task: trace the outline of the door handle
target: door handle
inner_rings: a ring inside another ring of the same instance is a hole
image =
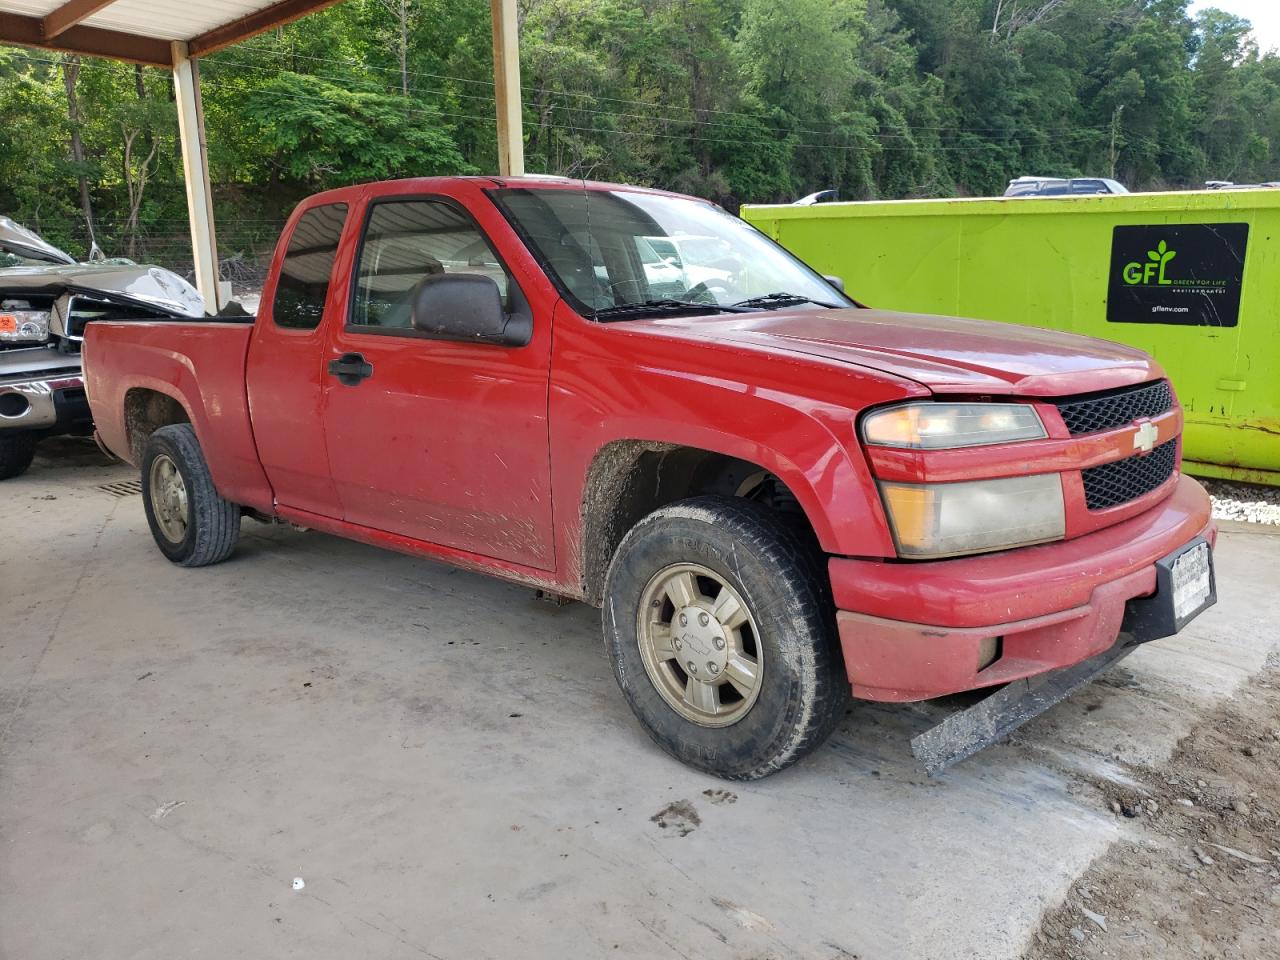
[[[328,372],[346,386],[356,386],[373,375],[373,366],[359,353],[345,353],[339,357],[328,362]]]

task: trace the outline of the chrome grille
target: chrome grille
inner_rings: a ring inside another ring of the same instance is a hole
[[[1166,412],[1174,406],[1172,393],[1168,381],[1160,381],[1153,383],[1074,399],[1054,401],[1070,434],[1077,435],[1111,429],[1131,423],[1136,419],[1153,417]]]
[[[1134,456],[1081,471],[1087,507],[1091,510],[1103,509],[1128,502],[1156,489],[1172,475],[1177,463],[1177,439],[1173,438],[1157,447],[1147,456]]]

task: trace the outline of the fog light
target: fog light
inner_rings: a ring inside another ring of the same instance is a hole
[[[15,419],[26,414],[30,408],[30,401],[21,394],[14,392],[0,394],[0,418]]]
[[[982,640],[979,645],[978,670],[980,672],[995,662],[1000,657],[1002,650],[1002,637],[990,637]]]

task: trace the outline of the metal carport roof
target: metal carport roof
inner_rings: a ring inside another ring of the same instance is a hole
[[[0,42],[100,57],[171,69],[174,73],[180,137],[187,187],[197,285],[213,310],[224,301],[217,282],[218,272],[199,85],[198,58],[336,4],[339,0],[199,0],[0,0]],[[523,173],[523,158],[516,0],[490,0],[492,14],[495,93],[497,106],[499,173],[515,175]]]
[[[0,0],[0,41],[165,67],[173,67],[172,40],[186,43],[188,56],[200,57],[334,4],[339,0],[282,0],[270,4],[255,0],[206,0],[197,4],[186,0]]]

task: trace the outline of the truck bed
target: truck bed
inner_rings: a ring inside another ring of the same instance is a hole
[[[84,346],[85,379],[99,437],[110,451],[136,465],[149,428],[148,404],[158,395],[176,397],[199,438],[220,493],[236,502],[269,510],[273,499],[254,444],[245,386],[245,364],[254,322],[251,317],[151,321],[98,321],[88,325]]]

